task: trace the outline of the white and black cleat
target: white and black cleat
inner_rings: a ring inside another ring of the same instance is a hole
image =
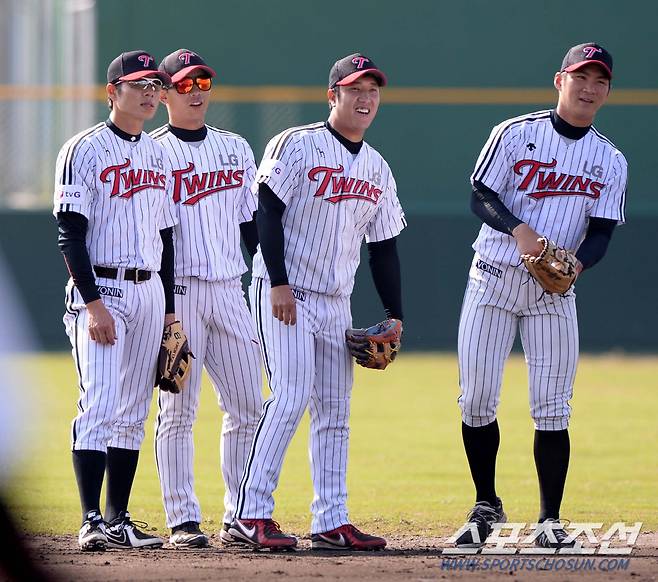
[[[106,533],[106,525],[100,512],[96,510],[92,510],[87,513],[79,532],[78,542],[79,546],[82,551],[105,551],[108,543],[108,539]]]
[[[126,511],[122,511],[113,521],[107,524],[106,533],[108,542],[106,547],[116,549],[131,549],[154,548],[162,548],[164,541],[160,537],[147,534],[138,529],[138,525],[143,528],[148,527],[148,524],[144,522],[135,522],[130,519],[130,514]]]

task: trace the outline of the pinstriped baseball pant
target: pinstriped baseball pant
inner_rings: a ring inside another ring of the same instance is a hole
[[[311,509],[313,515],[311,533],[321,533],[348,523],[346,478],[349,435],[350,398],[353,380],[353,364],[344,339],[345,330],[351,326],[349,298],[331,296],[304,291],[295,291],[297,302],[297,324],[288,327],[272,316],[269,282],[256,278],[250,288],[250,299],[266,371],[272,394],[264,405],[240,487],[237,514],[239,518],[270,518],[274,508],[273,492],[277,486],[285,453],[307,407],[310,417],[310,433],[309,452],[314,493]]]
[[[138,284],[128,281],[97,278],[98,287],[113,295],[102,295],[102,301],[114,318],[118,339],[114,345],[102,345],[90,339],[88,329],[88,311],[77,289],[70,281],[66,289],[66,312],[63,319],[71,343],[79,384],[78,413],[72,424],[72,449],[77,450],[96,450],[105,452],[108,446],[135,450],[139,450],[144,437],[144,423],[147,417],[153,392],[157,355],[162,337],[165,304],[163,287],[158,275],[154,274],[150,280]]]
[[[233,520],[239,483],[262,406],[260,357],[255,332],[239,278],[229,281],[209,282],[193,277],[176,278],[177,289],[186,293],[176,295],[176,312],[180,319],[195,357],[187,387],[179,395],[160,391],[158,399],[159,411],[156,429],[156,463],[161,485],[167,526],[171,528],[187,521],[201,522],[201,510],[194,486],[194,445],[192,429],[198,408],[203,367],[207,370],[221,407],[224,411],[220,443],[221,469],[225,484],[223,521],[229,523]]]
[[[537,430],[562,430],[568,427],[570,412],[569,402],[572,397],[579,350],[575,295],[573,289],[563,296],[545,293],[523,266],[511,267],[482,259],[476,253],[471,267],[461,313],[458,338],[458,352],[461,394],[458,401],[462,412],[462,419],[467,425],[476,427],[488,425],[495,420],[500,397],[504,364],[511,350],[518,329],[520,333],[528,370],[530,411]]]

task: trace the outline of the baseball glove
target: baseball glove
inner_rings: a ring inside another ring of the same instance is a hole
[[[573,284],[577,276],[577,259],[573,253],[561,247],[557,246],[555,242],[549,240],[544,236],[537,240],[543,245],[543,249],[538,256],[523,254],[521,258],[529,272],[547,293],[555,293],[562,294],[567,292]]]
[[[155,384],[162,390],[178,394],[184,388],[186,380],[191,370],[191,360],[194,356],[191,351],[180,321],[176,321],[165,326],[159,354]]]
[[[367,368],[383,370],[394,360],[401,346],[402,322],[396,319],[388,319],[366,329],[349,329],[345,331],[346,340],[350,353],[354,356],[358,364]]]

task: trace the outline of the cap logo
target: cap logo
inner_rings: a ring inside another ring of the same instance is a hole
[[[363,57],[354,57],[351,62],[356,65],[357,69],[362,69],[365,63],[369,63],[371,61],[367,58]]]
[[[585,54],[586,59],[592,59],[594,55],[598,52],[602,52],[602,50],[596,47],[592,46],[587,46],[582,49]]]
[[[150,62],[154,60],[152,56],[145,54],[141,54],[143,55],[138,56],[137,60],[143,63],[144,68],[148,67]]]
[[[189,65],[192,56],[196,56],[195,53],[191,52],[184,52],[179,55],[178,58],[180,60],[186,65]]]

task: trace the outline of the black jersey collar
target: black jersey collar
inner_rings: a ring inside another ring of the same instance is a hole
[[[181,128],[168,124],[168,128],[176,137],[182,141],[189,142],[197,142],[201,141],[205,139],[207,135],[207,128],[204,124],[200,129],[190,130]]]
[[[581,127],[577,127],[570,124],[560,117],[555,110],[551,110],[550,117],[551,122],[556,132],[565,137],[570,139],[577,140],[585,136],[590,130],[591,126]]]
[[[358,142],[354,142],[349,140],[343,136],[337,131],[332,127],[329,121],[325,121],[325,126],[328,130],[349,152],[353,154],[358,154],[364,142],[362,140]]]
[[[124,131],[117,126],[109,119],[104,122],[110,130],[121,139],[134,143],[135,143],[141,139],[141,133],[136,135],[130,134]]]

